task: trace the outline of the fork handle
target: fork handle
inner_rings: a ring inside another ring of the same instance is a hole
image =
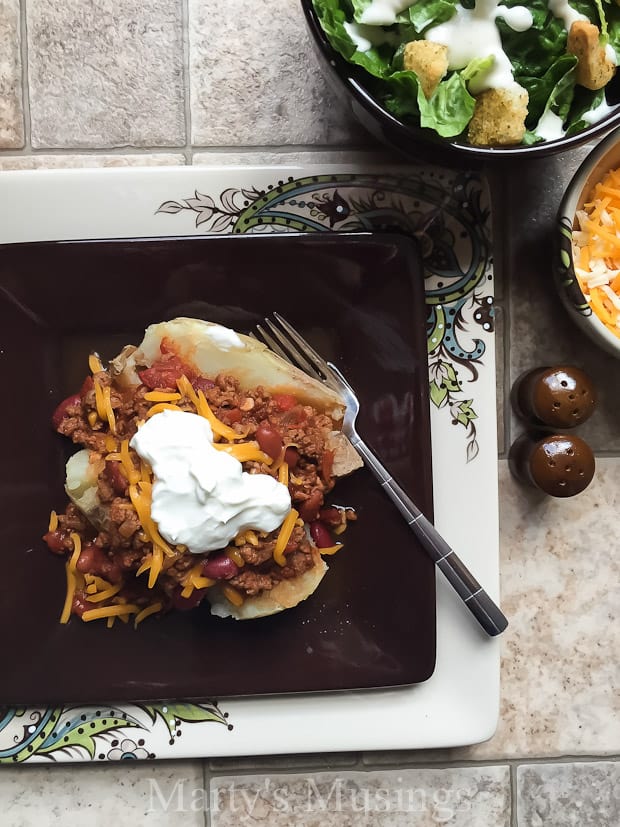
[[[389,497],[396,506],[427,553],[439,568],[483,629],[491,636],[496,636],[506,629],[508,621],[499,608],[480,585],[454,551],[386,469],[362,439],[353,437],[350,441],[361,455],[365,463],[379,481]]]

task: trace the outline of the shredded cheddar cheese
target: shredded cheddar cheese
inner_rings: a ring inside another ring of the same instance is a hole
[[[183,411],[178,405],[166,402],[159,402],[159,403],[152,405],[150,409],[148,410],[146,415],[147,419],[165,410]]]
[[[103,370],[103,366],[101,360],[99,356],[96,352],[89,353],[88,362],[89,368],[92,374],[95,374]]]
[[[582,210],[577,211],[576,217],[579,228],[573,232],[573,258],[575,273],[584,296],[592,309],[610,332],[620,338],[620,168],[609,172],[594,187]]]
[[[56,512],[52,509],[50,516],[48,530],[50,532],[56,531],[58,527],[58,517]]]
[[[343,547],[343,543],[339,543],[333,546],[321,548],[318,549],[321,555],[332,555],[336,553]]]
[[[245,561],[243,557],[239,551],[235,548],[227,548],[225,552],[227,557],[233,561],[239,568],[243,567],[245,565]]]
[[[240,462],[255,461],[263,463],[270,466],[274,460],[261,450],[257,442],[252,441],[238,444],[222,443],[214,443],[215,448],[231,455]]]
[[[238,607],[242,605],[244,601],[244,599],[240,592],[228,585],[222,586],[222,593],[234,606]]]
[[[278,565],[284,566],[286,563],[284,552],[288,543],[297,519],[299,515],[295,508],[291,510],[283,522],[279,532],[273,552],[273,557]]]
[[[289,475],[289,468],[287,462],[282,462],[278,470],[278,481],[283,485],[288,487]]]
[[[145,572],[150,569],[151,564],[152,560],[152,555],[148,555],[143,562],[136,572],[136,578]]]
[[[134,628],[137,628],[138,624],[144,620],[147,617],[158,612],[162,609],[162,602],[156,602],[139,611],[134,620]]]
[[[117,584],[105,590],[92,595],[89,599],[89,601],[94,603],[103,602],[109,599],[118,593],[122,589],[122,584]]]
[[[134,485],[140,481],[141,477],[140,472],[136,469],[131,457],[129,450],[129,441],[126,439],[121,441],[120,450],[120,459],[126,477],[130,484]]]
[[[197,393],[198,401],[198,413],[206,419],[210,424],[214,434],[216,434],[231,442],[237,439],[241,439],[247,436],[248,431],[238,432],[231,427],[227,425],[217,418],[211,409],[204,395],[203,391],[199,390]]]
[[[87,419],[89,424],[91,428],[95,428],[94,427],[98,421],[99,417],[96,411],[90,411],[87,416]]]
[[[180,393],[176,392],[172,392],[157,390],[146,392],[143,398],[147,401],[152,402],[174,402],[178,401],[182,398]]]
[[[134,604],[122,604],[118,605],[105,607],[84,611],[82,615],[82,619],[85,623],[96,619],[133,614],[140,612],[140,608]]]
[[[162,547],[158,545],[153,545],[153,557],[149,572],[149,576],[147,585],[150,589],[154,587],[158,576],[161,572],[163,564],[163,552]]]

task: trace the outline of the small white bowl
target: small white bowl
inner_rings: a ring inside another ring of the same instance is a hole
[[[620,359],[620,339],[610,332],[605,325],[593,311],[583,294],[574,270],[572,250],[572,231],[578,228],[576,224],[576,212],[581,209],[594,186],[610,170],[620,168],[620,128],[616,128],[587,156],[571,180],[562,200],[558,214],[558,247],[555,270],[556,282],[562,300],[572,318],[593,341],[610,353]]]

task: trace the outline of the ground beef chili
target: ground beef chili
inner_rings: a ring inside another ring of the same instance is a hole
[[[146,587],[147,576],[136,577],[137,572],[154,551],[130,499],[129,482],[119,458],[105,459],[111,453],[109,425],[98,416],[96,386],[109,389],[109,399],[115,422],[115,442],[130,440],[154,403],[144,398],[151,390],[177,391],[177,381],[185,375],[195,390],[203,392],[215,416],[243,436],[241,441],[257,441],[262,451],[275,460],[284,458],[289,467],[289,487],[292,503],[306,523],[316,523],[322,519],[325,533],[344,524],[355,515],[333,507],[324,510],[324,497],[334,486],[332,472],[333,454],[325,445],[326,434],[331,430],[331,418],[287,393],[273,396],[262,387],[242,391],[235,377],[223,374],[211,377],[198,375],[178,357],[165,339],[161,347],[161,357],[150,367],[137,372],[142,384],[129,390],[116,387],[110,373],[102,370],[87,378],[79,392],[60,403],[52,418],[54,428],[77,444],[90,449],[103,462],[97,485],[99,499],[108,509],[104,527],[97,531],[73,504],[68,505],[64,514],[58,515],[58,526],[43,537],[51,552],[69,557],[74,549],[73,532],[80,536],[82,547],[76,570],[121,587],[108,602],[89,602],[86,590],[76,590],[71,611],[79,616],[88,610],[129,601],[143,607],[158,599],[163,608],[193,608],[209,589],[195,589],[190,598],[181,597],[184,579],[199,564],[212,572],[215,554],[192,554],[182,547],[173,548],[173,556],[166,557],[153,590]],[[285,550],[285,566],[278,565],[272,556],[279,530],[269,533],[250,532],[236,539],[226,564],[219,567],[227,584],[235,589],[242,599],[271,589],[281,581],[299,576],[314,566],[305,526],[295,526]],[[242,463],[245,472],[278,475],[266,464],[254,460]],[[192,400],[183,395],[174,404],[183,411],[197,412]],[[140,459],[130,450],[136,468]]]

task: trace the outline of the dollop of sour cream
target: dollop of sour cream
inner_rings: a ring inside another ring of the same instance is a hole
[[[288,488],[265,474],[250,474],[243,472],[241,463],[233,457],[213,447],[213,432],[206,419],[194,413],[164,410],[147,421],[132,438],[130,445],[152,468],[155,479],[152,491],[151,514],[164,538],[174,544],[184,544],[192,554],[224,548],[239,533],[250,528],[267,532],[275,530],[289,513],[291,504]]]

